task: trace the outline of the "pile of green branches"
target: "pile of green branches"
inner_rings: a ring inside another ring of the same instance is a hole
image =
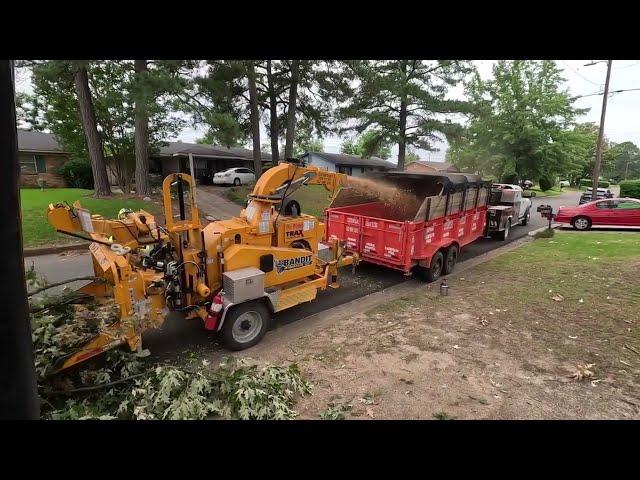
[[[98,369],[85,369],[78,375],[82,386],[59,390],[43,389],[40,394],[45,400],[43,407],[44,419],[109,419],[140,420],[171,419],[169,420],[224,418],[253,419],[292,419],[298,414],[292,409],[296,395],[310,394],[311,386],[302,377],[295,364],[284,367],[269,365],[260,367],[245,360],[227,360],[214,369],[202,367],[194,369],[170,365],[150,365],[131,354],[120,351],[107,352],[106,366]]]
[[[32,301],[31,323],[42,415],[43,419],[169,419],[173,420],[219,418],[260,419],[290,419],[296,416],[293,406],[297,395],[309,394],[312,386],[303,378],[296,364],[285,367],[266,365],[261,367],[246,360],[227,360],[212,369],[206,360],[199,367],[155,364],[137,357],[129,351],[113,350],[98,358],[81,364],[70,373],[63,372],[52,375],[61,361],[96,334],[105,325],[118,318],[118,307],[112,302],[98,303],[91,297],[64,290],[60,295]]]

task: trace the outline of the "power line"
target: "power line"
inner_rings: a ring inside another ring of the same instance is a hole
[[[584,80],[592,84],[600,87],[601,84],[595,83],[583,76],[574,69],[566,62],[563,59],[562,61],[563,63],[576,74]]]
[[[630,65],[625,66],[621,67],[617,67],[616,69],[613,70],[618,70],[630,68],[636,66],[640,64],[640,60],[639,62],[636,62]]]
[[[609,92],[609,95],[612,95],[616,93],[619,93],[631,91],[636,91],[640,90],[640,88],[634,88],[630,89],[626,89],[614,90]],[[598,92],[596,93],[588,94],[571,97],[571,99],[583,98],[584,97],[594,96],[603,95],[604,92]]]

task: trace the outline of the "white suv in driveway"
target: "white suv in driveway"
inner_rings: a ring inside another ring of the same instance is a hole
[[[231,168],[213,175],[213,185],[228,185],[232,184],[236,186],[255,182],[255,175],[253,171],[247,168],[237,167],[235,168]]]

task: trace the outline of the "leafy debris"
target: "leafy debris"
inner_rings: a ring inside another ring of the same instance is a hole
[[[594,373],[592,368],[595,367],[595,364],[592,363],[584,365],[580,364],[576,365],[576,369],[573,373],[568,376],[576,380],[581,381],[585,379],[593,377]]]

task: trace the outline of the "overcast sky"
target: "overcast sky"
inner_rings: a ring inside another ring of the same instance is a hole
[[[605,125],[605,135],[614,142],[632,141],[640,146],[640,90],[612,94],[608,100]],[[606,74],[606,66],[605,62],[590,66],[584,66],[592,60],[559,60],[558,65],[563,71],[563,75],[566,80],[566,86],[573,95],[587,95],[603,91]],[[613,62],[610,83],[610,91],[640,88],[640,60],[617,60]],[[602,94],[578,99],[575,105],[581,108],[587,108],[591,110],[578,120],[582,122],[589,121],[599,123],[602,103]],[[178,138],[185,142],[193,142],[204,134],[205,128],[186,128]],[[443,161],[447,145],[442,143],[438,152],[430,152],[418,151],[422,160]],[[328,137],[324,139],[324,151],[336,153],[340,151],[341,138]],[[494,61],[484,60],[474,62],[483,78],[490,77]],[[16,89],[20,92],[31,92],[30,80],[27,76],[17,73],[16,78]],[[458,87],[451,92],[451,97],[462,97],[462,88]],[[391,161],[396,162],[397,146],[393,148]],[[264,129],[262,143],[268,142]]]

